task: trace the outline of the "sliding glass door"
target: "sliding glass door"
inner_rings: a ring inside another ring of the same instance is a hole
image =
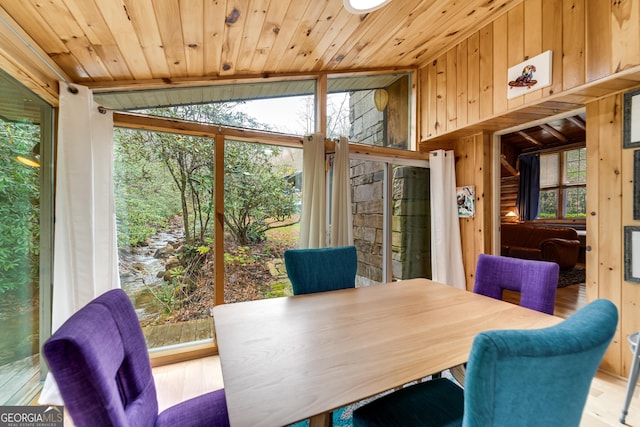
[[[51,291],[50,287],[52,208],[51,198],[52,172],[51,156],[52,138],[52,108],[4,74],[0,72],[0,177],[0,324],[0,405],[19,405],[28,403],[39,391],[42,374],[39,350],[41,343],[47,338],[49,329]]]

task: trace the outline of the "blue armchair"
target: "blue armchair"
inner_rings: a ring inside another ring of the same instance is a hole
[[[294,295],[342,289],[355,287],[355,279],[357,271],[357,255],[355,246],[344,246],[340,247],[305,249],[291,249],[284,252],[285,264],[288,276],[291,281]]]
[[[229,426],[225,395],[222,389],[190,399],[167,409],[159,414],[154,381],[144,338],[136,315],[127,295],[119,288],[103,294],[78,311],[61,326],[44,345],[43,352],[58,386],[65,405],[76,427],[104,427],[146,426],[150,427],[199,426]]]
[[[602,299],[591,303],[563,322],[553,327],[535,330],[498,330],[479,333],[474,340],[470,354],[464,391],[448,379],[438,379],[407,387],[376,400],[354,411],[354,427],[373,426],[457,426],[474,427],[547,426],[570,427],[579,425],[592,379],[614,335],[618,321],[617,309],[610,301]]]

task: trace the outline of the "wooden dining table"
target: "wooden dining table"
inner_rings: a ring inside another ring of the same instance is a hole
[[[494,329],[527,329],[547,327],[560,322],[559,318],[425,279],[413,279],[358,288],[288,297],[221,305],[214,308],[216,334],[230,421],[232,427],[282,426],[309,418],[311,426],[331,424],[330,414],[333,410],[437,373],[467,361],[473,339],[479,332]]]

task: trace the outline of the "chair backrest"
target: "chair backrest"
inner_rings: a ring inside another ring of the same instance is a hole
[[[156,391],[144,338],[136,315],[127,295],[120,289],[114,289],[103,294],[78,311],[63,324],[44,345],[43,352],[55,379],[65,404],[76,426],[154,426],[158,412]]]
[[[504,289],[520,292],[520,305],[532,309],[553,315],[559,272],[559,265],[552,262],[527,260],[509,257],[480,254],[478,258],[473,292],[497,299],[502,299],[502,294]]]
[[[535,330],[499,330],[483,332],[475,337],[470,354],[465,381],[463,426],[579,426],[592,379],[614,335],[618,321],[618,313],[614,304],[602,298],[591,303],[563,322],[553,327]]]
[[[355,287],[355,279],[357,271],[357,255],[355,246],[344,246],[340,247],[305,249],[291,249],[284,252],[284,257],[287,273],[292,284],[294,295],[342,289]]]

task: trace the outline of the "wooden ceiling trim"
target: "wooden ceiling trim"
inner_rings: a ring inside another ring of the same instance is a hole
[[[155,15],[155,11],[151,0],[126,0],[124,6],[131,19],[133,29],[139,41],[143,56],[154,79],[155,78],[167,78],[171,75],[168,67],[162,40]],[[153,16],[153,20],[148,18]],[[132,77],[133,71],[130,75]]]
[[[0,67],[10,75],[19,77],[20,82],[26,87],[53,106],[58,106],[58,86],[57,81],[52,79],[51,76],[43,76],[41,73],[39,78],[26,70],[23,62],[15,62],[17,58],[13,55],[0,48]],[[43,84],[46,80],[50,84]],[[38,70],[29,70],[32,71],[40,71]]]

